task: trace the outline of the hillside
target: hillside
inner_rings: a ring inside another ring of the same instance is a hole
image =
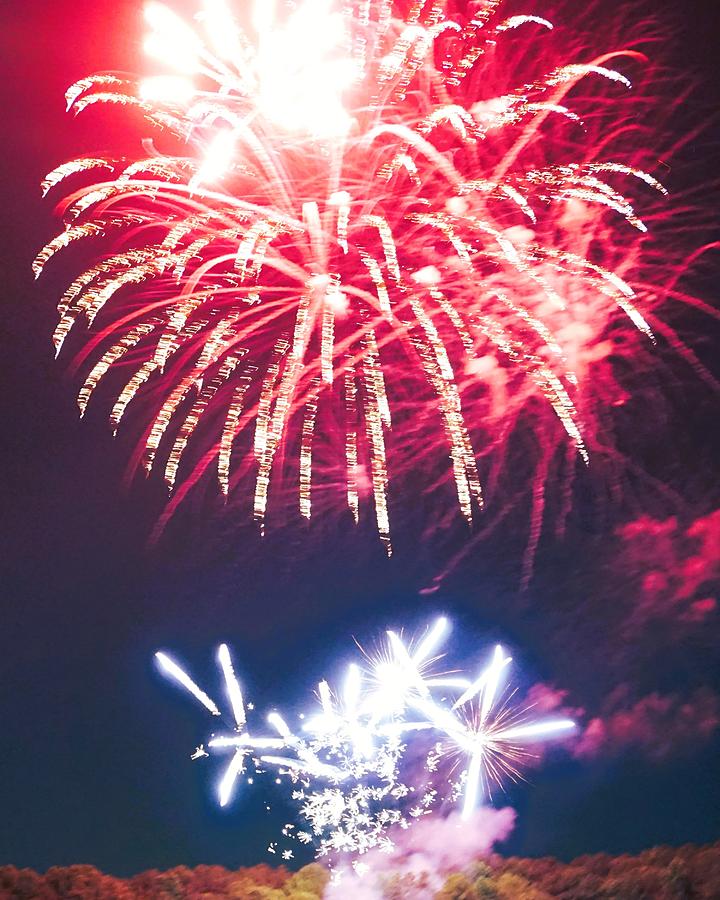
[[[550,858],[531,859],[494,857],[478,862],[463,872],[436,874],[390,874],[383,876],[380,891],[363,890],[363,900],[374,895],[383,900],[546,900],[553,897],[574,900],[715,900],[720,897],[720,842],[708,846],[656,847],[635,856],[585,855],[566,864]],[[315,863],[292,873],[285,869],[262,865],[231,871],[218,866],[178,867],[164,872],[150,870],[127,879],[106,875],[89,865],[50,868],[45,874],[9,866],[0,867],[0,899],[9,900],[54,900],[61,897],[76,900],[209,900],[312,900],[322,896],[329,877],[327,871]],[[352,897],[356,889],[340,885],[331,890],[332,898]]]

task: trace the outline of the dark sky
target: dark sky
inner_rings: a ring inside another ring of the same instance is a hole
[[[203,715],[157,677],[150,660],[156,647],[173,648],[209,687],[216,685],[211,653],[218,640],[229,640],[256,701],[293,706],[348,647],[352,633],[366,640],[388,624],[419,623],[440,609],[454,615],[462,626],[461,654],[470,654],[475,638],[483,643],[501,637],[522,652],[524,684],[540,680],[570,689],[572,704],[598,711],[615,683],[632,683],[639,697],[654,691],[685,694],[717,686],[717,613],[705,628],[679,633],[665,623],[635,636],[617,632],[612,605],[636,587],[632,573],[618,574],[614,514],[584,520],[577,514],[565,542],[545,540],[530,589],[522,595],[518,562],[522,547],[511,518],[432,594],[421,593],[463,538],[458,533],[420,551],[401,535],[394,558],[387,562],[367,535],[350,536],[321,525],[310,535],[281,530],[261,543],[250,529],[235,528],[197,502],[160,547],[148,552],[146,538],[158,505],[158,490],[144,484],[122,487],[128,445],[114,442],[100,416],[78,423],[70,378],[52,356],[50,340],[60,283],[31,281],[30,260],[54,229],[50,205],[40,202],[38,182],[54,165],[115,134],[90,135],[62,112],[65,86],[91,71],[136,67],[140,3],[133,0],[82,2],[28,0],[3,12],[4,108],[3,347],[2,534],[2,612],[0,620],[0,862],[43,868],[85,861],[117,875],[180,864],[217,863],[233,866],[260,861],[273,829],[265,826],[259,793],[224,813],[214,807],[209,767],[189,763],[188,753],[205,735]],[[507,798],[521,813],[508,852],[569,856],[594,851],[630,852],[660,842],[709,841],[720,837],[720,742],[716,735],[658,761],[649,753],[613,753],[582,763],[558,754]],[[651,431],[637,442],[641,452],[701,516],[710,511],[717,429],[707,428],[716,400],[695,385],[670,392],[659,450]],[[684,116],[699,118],[719,100],[716,54],[720,32],[714,0],[661,1],[674,25],[672,54],[676,65],[695,71],[696,94]],[[716,128],[708,121],[705,134],[685,151],[679,181],[717,183]],[[700,356],[712,360],[707,327],[689,315],[684,328],[697,336]],[[596,4],[603,13],[626,5],[609,0]],[[547,6],[539,0],[527,6],[542,14]]]

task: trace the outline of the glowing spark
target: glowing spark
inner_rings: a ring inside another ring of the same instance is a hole
[[[431,655],[442,640],[449,627],[449,622],[445,617],[441,617],[436,622],[413,654],[412,660],[415,665],[419,665],[425,661]]]
[[[514,727],[503,731],[499,731],[496,735],[496,739],[501,740],[510,740],[523,738],[542,737],[559,732],[572,729],[576,726],[572,720],[566,719],[560,719]]]
[[[482,748],[478,748],[471,751],[470,761],[466,775],[466,786],[463,807],[463,817],[468,818],[477,807],[479,792],[480,781],[482,773]]]
[[[235,753],[222,778],[218,787],[218,795],[219,805],[222,807],[226,806],[231,799],[234,786],[239,775],[244,772],[244,765],[245,755],[242,749],[238,749]]]
[[[216,705],[206,693],[199,688],[199,687],[182,668],[163,652],[159,651],[154,655],[163,671],[176,681],[188,691],[204,706],[214,715],[221,715],[220,711]]]
[[[229,650],[226,644],[222,644],[218,649],[218,657],[225,680],[228,694],[236,725],[238,730],[242,729],[246,722],[246,714],[242,695],[240,687],[234,672]]]

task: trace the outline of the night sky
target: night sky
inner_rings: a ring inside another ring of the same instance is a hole
[[[717,563],[718,454],[717,397],[685,366],[669,364],[652,377],[658,405],[632,400],[621,439],[640,467],[663,481],[671,491],[641,489],[631,480],[618,506],[588,481],[581,491],[564,540],[547,529],[528,590],[519,589],[526,513],[516,510],[459,562],[433,592],[427,590],[467,538],[456,524],[420,546],[414,507],[389,562],[370,533],[325,524],[275,529],[264,541],[206,493],[189,504],[161,544],[148,550],[147,537],[162,501],[159,485],[123,481],[132,440],[113,439],[101,413],[78,422],[71,377],[50,347],[60,275],[33,282],[29,262],[57,227],[38,190],[42,176],[60,161],[118,141],[111,119],[95,133],[64,114],[63,92],[70,83],[95,70],[140,69],[140,0],[27,2],[5,9],[2,33],[4,136],[2,395],[3,410],[0,659],[0,862],[36,868],[84,862],[118,875],[182,864],[216,863],[234,867],[261,861],[283,808],[266,815],[260,789],[225,811],[218,811],[211,793],[217,769],[188,757],[210,728],[202,711],[159,677],[151,661],[156,648],[172,649],[211,692],[217,684],[212,652],[219,641],[228,640],[253,701],[291,710],[352,651],[351,635],[369,643],[385,626],[420,626],[439,611],[454,617],[460,659],[499,638],[515,650],[522,688],[541,682],[569,691],[566,702],[606,721],[625,709],[642,719],[635,738],[625,742],[621,728],[597,754],[553,753],[503,800],[518,809],[518,825],[502,852],[562,857],[597,851],[633,852],[657,843],[705,842],[720,838],[720,670]],[[693,77],[694,94],[677,116],[680,129],[703,120],[704,131],[683,150],[672,176],[680,189],[702,180],[716,191],[720,133],[706,113],[718,107],[720,26],[714,0],[657,1],[651,5],[671,22],[669,58]],[[718,331],[700,314],[675,312],[674,325],[716,375]],[[653,608],[641,578],[650,569],[671,574]],[[714,277],[706,269],[693,286],[710,300],[717,295],[717,256]],[[644,697],[672,698],[665,713],[648,712]],[[601,0],[603,14],[631,4]],[[537,0],[527,10],[543,14],[547,5]]]

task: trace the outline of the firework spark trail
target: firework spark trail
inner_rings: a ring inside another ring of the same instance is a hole
[[[172,497],[157,531],[204,474],[215,469],[224,496],[240,478],[253,477],[254,514],[262,530],[273,498],[297,489],[301,517],[315,515],[314,491],[329,485],[357,522],[374,505],[374,518],[385,548],[391,553],[390,477],[422,465],[438,486],[437,467],[449,458],[449,477],[465,520],[472,523],[482,505],[481,463],[491,452],[503,455],[518,421],[530,410],[542,457],[533,477],[545,478],[550,457],[565,439],[584,462],[601,426],[602,404],[615,402],[610,357],[651,343],[652,289],[638,262],[647,226],[618,182],[636,182],[645,193],[664,191],[658,180],[627,160],[606,159],[607,130],[597,115],[583,124],[574,104],[587,109],[582,83],[604,84],[622,118],[622,93],[631,88],[616,51],[587,64],[550,58],[541,74],[542,48],[553,23],[536,15],[501,17],[502,2],[488,3],[471,21],[457,21],[439,4],[413,4],[403,19],[390,0],[365,0],[337,6],[330,0],[306,0],[289,8],[256,0],[251,22],[242,27],[224,0],[206,0],[193,27],[158,1],[146,4],[147,54],[168,71],[138,80],[103,73],[83,79],[67,90],[67,107],[76,114],[105,105],[136,110],[176,153],[145,142],[146,157],[131,160],[88,157],[60,164],[43,181],[43,194],[81,183],[61,206],[66,229],[39,252],[33,266],[36,277],[71,244],[113,242],[112,249],[72,281],[59,304],[60,318],[53,340],[58,353],[82,320],[95,329],[86,352],[101,350],[77,397],[81,412],[119,366],[133,364],[111,412],[114,431],[132,410],[144,408],[151,419],[136,459],[149,471],[161,465]],[[518,87],[511,88],[492,60],[500,47],[519,47]],[[543,507],[534,488],[533,548]],[[422,449],[407,424],[408,419],[423,423]],[[342,449],[334,461],[322,445]],[[218,435],[205,423],[225,421]]]
[[[272,735],[252,735],[246,723],[246,707],[226,644],[217,651],[234,721],[233,734],[214,734],[206,744],[212,753],[232,753],[217,788],[219,804],[225,806],[231,799],[237,781],[251,767],[255,774],[271,769],[294,784],[293,796],[308,830],[299,832],[316,838],[320,855],[341,851],[363,853],[375,846],[389,846],[388,828],[395,825],[406,826],[444,803],[462,796],[462,816],[470,817],[480,804],[490,802],[492,784],[519,777],[528,742],[561,736],[575,728],[571,719],[528,720],[526,709],[511,704],[502,689],[502,679],[511,660],[499,645],[477,679],[456,673],[436,671],[440,649],[449,632],[450,622],[441,616],[418,641],[406,643],[398,632],[387,631],[387,642],[377,655],[366,655],[364,666],[351,662],[338,692],[323,680],[318,686],[319,710],[298,717],[302,725],[297,733],[276,710],[266,716]],[[157,653],[157,659],[163,670],[215,715],[221,715],[216,705],[167,654]],[[406,763],[407,751],[414,742],[426,752],[426,764],[420,775]],[[447,698],[456,691],[460,696],[451,704]],[[442,777],[432,774],[450,768]]]
[[[221,715],[220,711],[212,699],[196,685],[194,681],[187,675],[181,667],[165,654],[158,651],[155,655],[158,663],[167,675],[175,680],[197,699],[200,703],[214,715]]]

